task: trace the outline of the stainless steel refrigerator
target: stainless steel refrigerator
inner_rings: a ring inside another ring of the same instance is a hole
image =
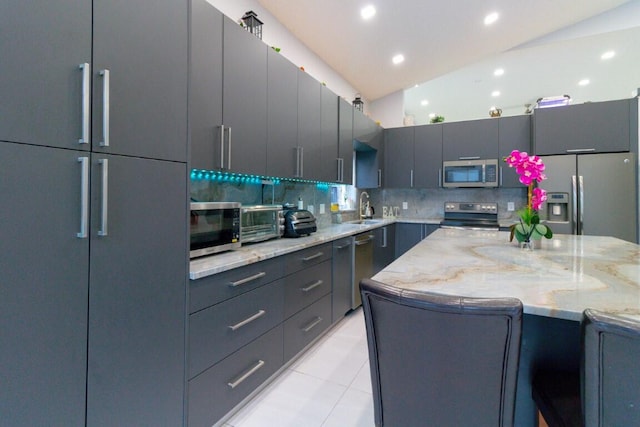
[[[548,201],[542,208],[540,214],[542,220],[547,222],[555,233],[612,236],[638,244],[638,187],[637,156],[633,153],[604,153],[602,154],[588,154],[541,156],[546,167],[545,172],[548,178],[539,185],[548,192]]]

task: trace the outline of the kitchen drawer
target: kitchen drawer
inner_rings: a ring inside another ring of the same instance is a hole
[[[297,272],[285,278],[284,305],[284,317],[287,318],[293,315],[302,309],[308,306],[323,296],[331,292],[332,283],[331,280],[331,259],[316,265]]]
[[[285,258],[285,275],[288,275],[324,261],[332,258],[332,245],[330,242],[305,249],[296,252],[282,257]]]
[[[274,282],[190,315],[189,324],[189,378],[193,377],[219,361],[239,348],[245,345],[283,321],[283,278]]]
[[[283,260],[281,256],[252,264],[194,281],[190,281],[190,314],[220,302],[251,290],[280,278],[283,276],[282,265]]]
[[[281,324],[188,382],[188,427],[209,427],[221,418],[272,375],[283,365],[283,327]]]
[[[310,306],[284,322],[284,360],[288,361],[296,355],[307,345],[331,326],[331,294],[328,294]]]

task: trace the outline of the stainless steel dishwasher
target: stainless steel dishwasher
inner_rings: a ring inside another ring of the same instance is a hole
[[[375,236],[373,232],[367,232],[355,235],[355,255],[354,276],[354,280],[352,288],[352,299],[351,308],[354,309],[361,305],[361,298],[359,288],[359,283],[362,278],[371,278],[373,274],[373,262],[374,240]]]

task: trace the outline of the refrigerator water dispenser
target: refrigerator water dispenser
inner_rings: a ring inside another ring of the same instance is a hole
[[[547,221],[556,222],[569,222],[569,193],[563,193],[551,192],[547,194],[546,213],[546,217]]]

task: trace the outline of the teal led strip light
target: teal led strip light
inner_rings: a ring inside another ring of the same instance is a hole
[[[259,175],[241,174],[229,172],[192,169],[190,176],[191,180],[198,181],[210,181],[215,183],[248,184],[260,184],[267,183],[277,185],[284,181],[307,184],[316,184],[317,189],[328,190],[331,183],[309,180],[293,178],[282,178]]]

